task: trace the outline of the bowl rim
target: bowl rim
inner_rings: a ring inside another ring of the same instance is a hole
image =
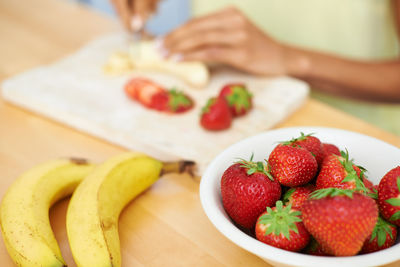
[[[201,178],[199,190],[200,199],[202,207],[207,216],[214,226],[227,238],[237,245],[250,252],[260,257],[277,263],[298,266],[336,266],[340,265],[345,266],[373,266],[386,264],[400,259],[400,245],[396,245],[386,249],[373,253],[348,257],[316,256],[287,251],[265,244],[246,234],[236,227],[228,218],[225,212],[222,213],[218,207],[223,205],[220,199],[220,192],[215,192],[215,179],[219,179],[214,174],[220,161],[232,150],[252,140],[258,139],[273,134],[290,131],[319,133],[317,132],[332,131],[343,134],[348,134],[371,141],[378,142],[382,145],[398,149],[399,148],[376,138],[356,132],[335,128],[314,126],[300,127],[289,127],[279,128],[263,132],[253,136],[244,139],[230,146],[218,154],[209,164]],[[273,255],[273,258],[269,258],[269,255]]]

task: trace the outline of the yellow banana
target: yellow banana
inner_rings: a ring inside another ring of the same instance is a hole
[[[4,241],[7,249],[14,262],[19,266],[32,266],[50,267],[65,266],[60,250],[51,228],[49,220],[49,208],[57,201],[71,194],[77,186],[89,172],[93,169],[94,165],[88,164],[85,160],[67,159],[60,159],[46,162],[35,167],[22,174],[10,187],[7,191],[0,206],[0,223]]]
[[[121,265],[120,245],[118,231],[118,221],[119,215],[122,210],[132,199],[151,185],[159,178],[162,173],[182,170],[187,166],[194,165],[190,161],[183,164],[166,164],[143,154],[131,152],[114,157],[99,165],[90,173],[78,187],[74,193],[69,204],[67,214],[67,232],[71,250],[77,266],[84,267],[102,267],[108,266],[117,267]]]

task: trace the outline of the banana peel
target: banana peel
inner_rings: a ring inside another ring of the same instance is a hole
[[[19,266],[66,266],[65,262],[62,256],[58,245],[51,228],[49,220],[49,210],[52,205],[59,200],[71,194],[77,186],[93,169],[94,165],[80,159],[60,159],[46,162],[36,166],[23,174],[10,186],[2,200],[0,207],[0,225],[6,247],[15,264]]]
[[[116,156],[97,166],[83,181],[78,187],[74,193],[69,204],[67,212],[67,233],[72,253],[77,266],[86,267],[94,266],[98,267],[105,266],[111,266],[116,267],[121,266],[121,261],[120,244],[118,230],[118,218],[123,208],[134,198],[153,184],[161,175],[171,172],[192,172],[194,163],[188,161],[165,163],[150,157],[144,154],[132,152]]]

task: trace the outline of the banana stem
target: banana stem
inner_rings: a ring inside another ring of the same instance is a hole
[[[161,175],[169,173],[187,173],[194,178],[195,174],[194,173],[196,165],[194,161],[184,160],[178,160],[180,161],[168,162],[163,162],[163,166],[161,171]]]

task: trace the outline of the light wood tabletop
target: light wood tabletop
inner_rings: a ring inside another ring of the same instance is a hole
[[[150,266],[269,266],[265,262],[232,243],[216,230],[208,220],[201,207],[198,194],[199,180],[185,175],[165,175],[151,188],[132,202],[123,212],[119,221],[123,266],[141,265]],[[50,63],[74,51],[91,39],[101,34],[115,30],[120,27],[118,22],[79,4],[68,1],[54,0],[2,0],[0,4],[0,82],[6,78],[38,65]],[[125,150],[120,147],[115,146],[6,103],[0,97],[0,197],[2,197],[9,186],[19,174],[38,163],[54,158],[74,156],[85,157],[100,162]],[[315,100],[310,99],[295,113],[276,127],[301,126],[324,126],[346,129],[376,137],[400,148],[400,138]],[[69,249],[65,227],[65,216],[68,200],[63,200],[55,205],[50,212],[51,222],[62,251],[69,266],[75,266]],[[3,267],[13,265],[2,241],[0,241],[0,262]],[[399,266],[400,261],[386,266]]]

